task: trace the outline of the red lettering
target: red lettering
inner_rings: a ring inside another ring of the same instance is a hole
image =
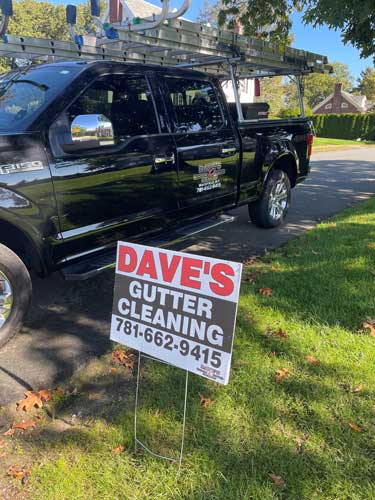
[[[162,275],[165,282],[171,283],[176,273],[176,271],[181,259],[181,256],[178,256],[174,255],[171,260],[170,264],[168,266],[168,259],[167,254],[163,253],[159,253],[159,257],[162,270]]]
[[[197,289],[201,289],[201,281],[192,278],[200,278],[200,271],[203,264],[201,260],[196,259],[192,258],[184,257],[182,264],[181,281],[181,285]]]
[[[212,268],[211,273],[212,279],[216,282],[211,282],[209,286],[212,292],[218,295],[223,296],[230,296],[234,289],[234,283],[230,276],[234,276],[234,271],[230,265],[224,264],[215,264]]]
[[[157,275],[155,263],[153,253],[151,250],[145,250],[138,268],[137,273],[140,276],[148,275],[150,278],[157,279]]]
[[[118,262],[118,270],[127,273],[131,273],[135,270],[137,263],[137,255],[134,249],[130,247],[121,245],[119,249]]]

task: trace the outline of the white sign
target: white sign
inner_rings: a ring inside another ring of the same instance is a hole
[[[129,243],[119,242],[117,251],[116,274],[110,339],[171,364],[222,384],[228,384],[242,268],[243,264]]]

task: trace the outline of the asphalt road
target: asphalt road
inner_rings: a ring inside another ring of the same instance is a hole
[[[57,273],[46,280],[34,280],[34,303],[23,330],[0,353],[0,406],[19,399],[26,390],[52,388],[91,358],[103,352],[109,345],[109,321],[112,304],[113,272],[108,272],[93,280],[82,282],[65,282]],[[250,256],[281,245],[290,239],[312,227],[321,220],[375,194],[375,148],[359,149],[317,154],[313,156],[312,173],[308,180],[293,191],[292,205],[286,224],[275,230],[258,229],[249,223],[246,206],[232,212],[237,220],[201,234],[184,250],[235,260],[244,260]]]

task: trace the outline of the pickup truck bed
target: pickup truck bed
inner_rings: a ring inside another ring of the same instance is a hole
[[[183,237],[216,223],[212,218],[236,206],[247,204],[252,221],[263,227],[275,227],[283,222],[290,203],[291,189],[308,175],[313,135],[310,122],[304,118],[284,120],[250,120],[237,123],[232,117],[218,79],[198,72],[143,65],[102,62],[64,62],[8,73],[0,78],[0,272],[0,345],[8,340],[21,322],[30,301],[31,291],[30,270],[43,276],[60,269],[70,278],[87,277],[110,265],[116,243],[119,239],[166,245],[177,237]]]

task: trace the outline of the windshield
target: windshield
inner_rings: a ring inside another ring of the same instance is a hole
[[[54,67],[43,67],[25,70],[13,71],[0,75],[0,132],[10,132],[19,131],[27,127],[46,106],[59,92],[63,87],[69,83],[79,71],[80,68],[56,66]]]

